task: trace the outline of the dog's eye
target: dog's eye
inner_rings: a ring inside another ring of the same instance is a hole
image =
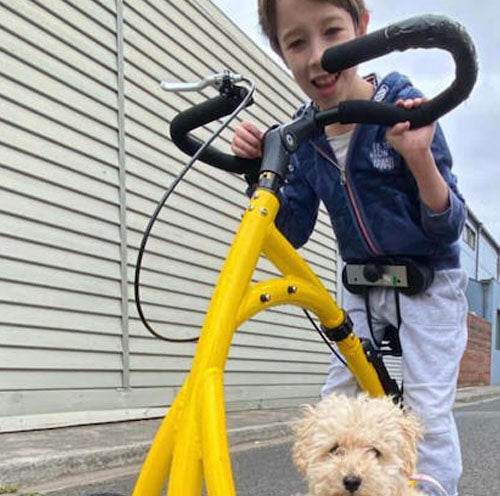
[[[334,455],[339,453],[339,448],[340,448],[338,444],[336,444],[330,449],[329,453],[331,454],[335,454]]]
[[[382,453],[377,449],[375,448],[371,448],[370,451],[371,452],[375,455],[376,458],[380,458],[382,457]]]

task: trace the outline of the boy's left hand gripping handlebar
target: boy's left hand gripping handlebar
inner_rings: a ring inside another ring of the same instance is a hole
[[[457,106],[468,97],[477,79],[478,68],[475,48],[472,40],[462,25],[444,16],[436,15],[424,15],[408,19],[326,50],[322,58],[322,67],[330,73],[336,73],[364,62],[387,54],[394,51],[404,51],[411,48],[438,48],[446,50],[453,56],[456,68],[454,83],[437,96],[414,109],[408,110],[393,104],[368,100],[356,100],[341,102],[338,107],[339,123],[373,123],[391,126],[399,122],[410,121],[412,128],[422,127],[433,122]]]
[[[244,96],[239,94],[236,98],[234,95],[230,97],[224,96],[218,96],[186,110],[177,115],[173,120],[170,127],[170,131],[171,137],[177,147],[187,154],[193,156],[202,145],[201,141],[189,134],[190,131],[197,128],[231,114],[243,100]],[[246,159],[223,153],[213,147],[209,147],[198,157],[204,162],[215,167],[234,173],[256,175],[260,169],[261,159]],[[240,88],[241,92],[247,90]]]

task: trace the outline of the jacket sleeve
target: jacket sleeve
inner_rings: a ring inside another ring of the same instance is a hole
[[[465,222],[466,214],[465,203],[464,199],[458,190],[456,176],[451,172],[452,164],[452,157],[439,123],[435,124],[435,132],[431,148],[432,153],[438,169],[448,186],[449,196],[449,207],[443,212],[437,213],[428,208],[423,202],[420,202],[421,225],[425,233],[429,238],[446,243],[452,243],[459,239]],[[409,85],[397,96],[401,98],[413,98],[423,96],[422,92],[413,86]]]
[[[441,128],[438,123],[436,125],[435,135],[431,148],[437,166],[442,176],[448,185],[449,195],[449,207],[443,212],[438,213],[434,212],[421,201],[421,218],[422,226],[426,234],[431,238],[440,240],[451,243],[455,241],[460,237],[465,221],[466,215],[465,202],[457,187],[457,177],[451,172],[452,162],[452,158]]]
[[[299,248],[305,244],[309,238],[314,228],[317,217],[319,205],[319,199],[315,192],[309,183],[297,158],[293,155],[291,163],[291,171],[288,175],[286,184],[279,190],[280,208],[275,222],[277,227],[281,232],[295,248]]]

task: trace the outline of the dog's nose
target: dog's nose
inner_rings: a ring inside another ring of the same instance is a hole
[[[359,488],[361,484],[362,480],[359,476],[352,475],[348,475],[350,476],[346,476],[343,480],[343,484],[346,489],[351,493],[352,493],[356,492]]]

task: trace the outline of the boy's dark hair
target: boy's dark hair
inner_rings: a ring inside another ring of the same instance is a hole
[[[272,49],[281,56],[282,55],[277,36],[277,24],[276,5],[278,0],[258,0],[258,10],[259,22],[263,33],[269,40]],[[347,11],[353,20],[355,26],[358,26],[362,13],[367,10],[365,4],[364,0],[311,0],[320,3],[330,3]]]

